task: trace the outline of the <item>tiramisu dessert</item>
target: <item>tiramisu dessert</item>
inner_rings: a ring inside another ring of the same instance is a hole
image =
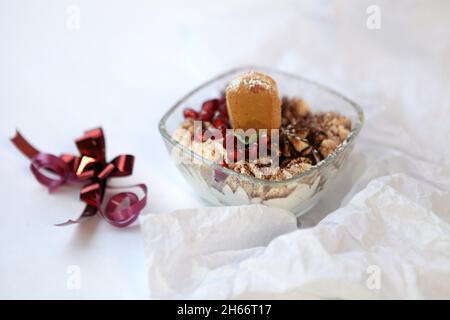
[[[275,80],[263,73],[251,71],[241,75],[229,83],[221,97],[205,101],[199,110],[189,108],[184,110],[184,120],[173,134],[173,138],[204,158],[239,173],[265,180],[279,181],[289,179],[316,165],[332,154],[338,147],[344,143],[351,130],[352,124],[348,118],[335,112],[312,112],[307,102],[300,97],[280,97]],[[235,177],[216,170],[214,178],[216,183],[229,183],[232,187]],[[261,190],[245,190],[258,197],[267,199],[271,195],[261,194]]]

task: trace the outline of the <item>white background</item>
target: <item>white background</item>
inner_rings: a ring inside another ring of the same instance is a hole
[[[358,154],[371,153],[376,157],[380,136],[388,137],[391,147],[422,161],[442,164],[443,174],[448,174],[450,90],[450,1],[330,1],[188,1],[120,1],[64,0],[44,1],[0,0],[0,194],[2,207],[0,229],[0,298],[144,298],[148,296],[145,262],[139,226],[118,230],[96,217],[81,225],[57,229],[53,224],[77,216],[83,207],[76,189],[64,188],[51,196],[34,179],[28,169],[28,160],[15,150],[8,139],[17,127],[41,150],[53,153],[76,152],[73,140],[85,130],[101,125],[105,131],[109,158],[124,152],[137,156],[133,178],[119,179],[118,184],[144,182],[149,186],[149,203],[145,211],[159,213],[181,208],[204,206],[171,164],[158,133],[157,123],[164,112],[186,92],[219,73],[240,65],[255,64],[270,66],[312,78],[340,91],[363,105],[368,121],[351,161],[357,161]],[[339,186],[306,217],[305,224],[314,224],[318,218],[338,207],[347,187],[345,177],[340,177]],[[373,3],[381,8],[381,30],[368,30],[366,8]],[[69,291],[67,267],[78,265],[81,271],[81,289]],[[68,8],[74,4],[80,9],[80,29],[68,28]],[[387,114],[390,121],[377,122],[377,116]]]

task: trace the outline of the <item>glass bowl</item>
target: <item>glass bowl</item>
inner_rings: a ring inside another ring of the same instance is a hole
[[[284,72],[266,68],[253,66],[237,68],[220,75],[193,90],[175,104],[161,119],[159,125],[159,131],[172,158],[182,174],[189,183],[203,199],[215,205],[243,205],[257,203],[269,206],[284,208],[299,216],[305,213],[315,205],[336,175],[351,152],[356,139],[363,126],[364,118],[363,111],[356,103],[336,92],[312,81]],[[240,74],[249,70],[256,70],[264,72],[274,78],[278,85],[280,96],[297,97],[303,98],[309,105],[312,112],[323,111],[336,111],[349,118],[352,124],[352,129],[346,140],[331,154],[322,161],[300,174],[289,179],[280,181],[269,181],[245,175],[223,167],[202,157],[172,138],[172,134],[179,126],[183,120],[183,108],[199,108],[203,102],[209,99],[219,97],[230,81]],[[217,174],[221,175],[224,179],[216,180]],[[180,159],[191,159],[194,161],[180,161]]]

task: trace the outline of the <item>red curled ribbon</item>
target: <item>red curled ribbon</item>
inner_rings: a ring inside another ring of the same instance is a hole
[[[86,207],[78,219],[65,222],[56,226],[62,226],[80,222],[85,218],[94,216],[98,211],[104,219],[116,227],[126,227],[135,221],[146,204],[147,196],[147,188],[145,184],[130,186],[140,188],[144,195],[141,199],[133,192],[122,192],[112,195],[106,202],[103,209],[102,204],[105,197],[106,190],[123,189],[123,187],[108,187],[107,178],[130,176],[132,172],[134,163],[134,155],[119,155],[110,162],[106,162],[105,139],[101,127],[85,132],[83,136],[75,141],[81,156],[63,154],[59,157],[38,151],[18,132],[11,140],[20,151],[31,160],[30,169],[37,180],[48,188],[49,192],[53,192],[59,187],[67,183],[78,182],[86,183],[80,190],[80,200],[86,203]]]

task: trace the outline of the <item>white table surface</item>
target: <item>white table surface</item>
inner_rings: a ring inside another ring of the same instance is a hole
[[[149,202],[145,212],[160,213],[175,209],[207,205],[194,194],[170,161],[157,130],[157,123],[164,112],[184,93],[219,73],[236,66],[250,64],[267,65],[300,74],[325,83],[363,104],[368,116],[381,109],[406,117],[405,106],[398,104],[397,89],[409,86],[412,100],[420,89],[428,90],[430,100],[424,99],[424,108],[414,113],[412,136],[417,138],[417,146],[411,146],[412,152],[420,150],[424,158],[444,159],[450,152],[444,145],[450,131],[443,129],[424,147],[419,132],[430,129],[430,123],[441,124],[448,120],[448,94],[429,84],[429,78],[449,84],[450,56],[449,19],[450,3],[446,1],[225,1],[99,1],[83,0],[25,1],[0,0],[0,182],[1,212],[0,235],[0,298],[146,298],[148,294],[143,244],[138,225],[120,231],[96,217],[81,225],[59,228],[52,225],[77,216],[83,207],[77,189],[63,188],[52,196],[35,180],[28,169],[28,162],[8,141],[16,127],[41,150],[53,153],[76,152],[73,140],[85,130],[100,125],[105,129],[108,157],[130,152],[137,157],[133,177],[120,179],[119,184],[143,182],[149,186]],[[368,30],[366,8],[373,3],[379,4],[382,14],[381,30]],[[339,206],[337,195],[320,202],[313,220]],[[79,266],[81,278],[79,290],[68,286],[70,266]],[[80,10],[80,29],[66,27],[71,5]],[[363,138],[356,151],[365,150]],[[433,118],[429,117],[429,110],[435,110]],[[428,153],[439,148],[440,154]],[[367,128],[378,125],[368,122]]]

